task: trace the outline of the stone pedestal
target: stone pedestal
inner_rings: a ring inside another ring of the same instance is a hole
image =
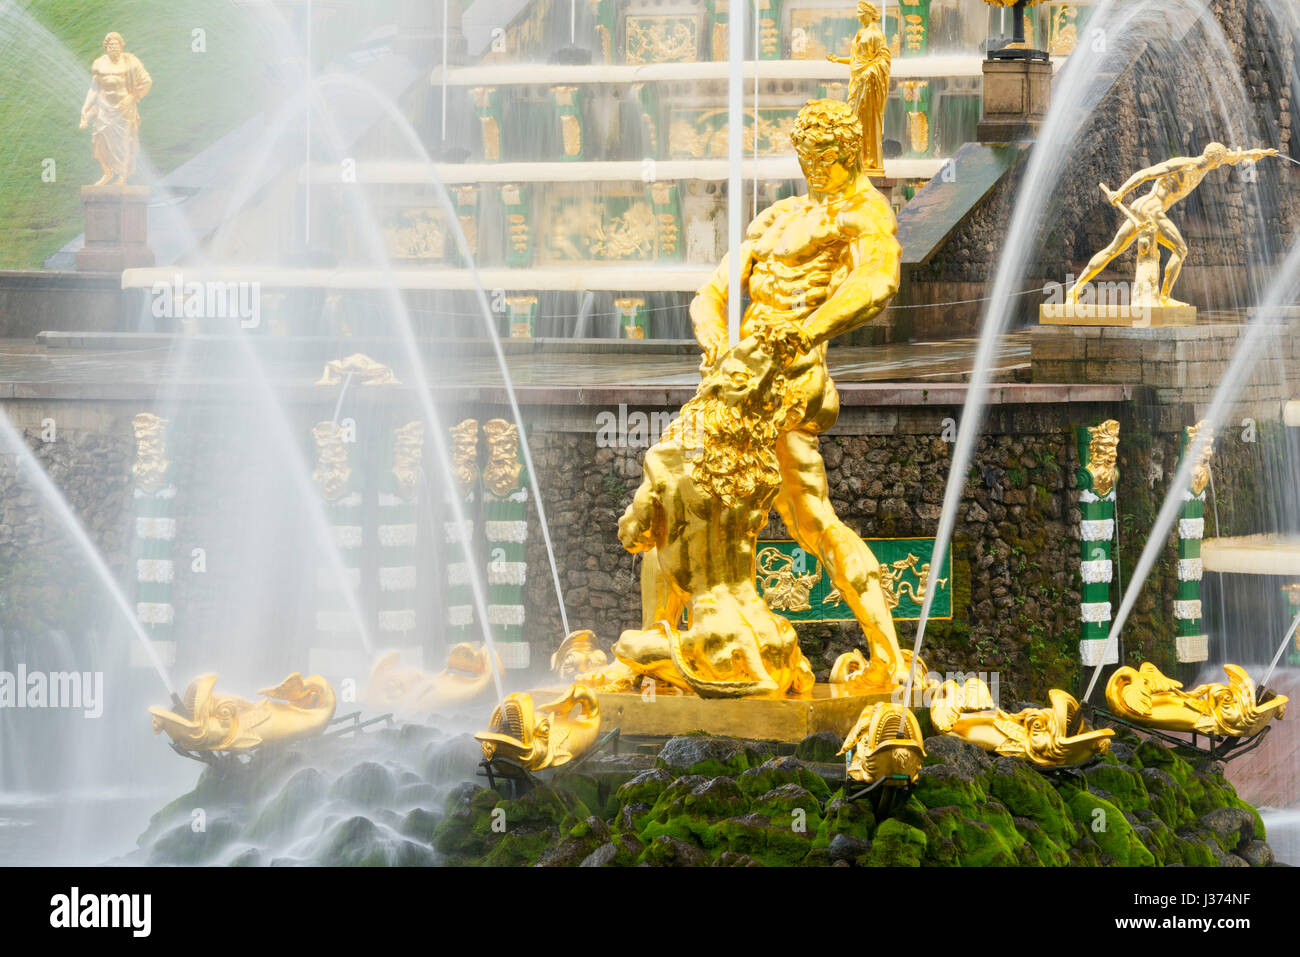
[[[872,703],[892,701],[890,693],[858,694],[842,692],[834,686],[819,683],[808,698],[773,698],[709,699],[688,695],[659,694],[650,699],[636,693],[597,692],[603,731],[617,727],[627,735],[667,737],[703,731],[707,734],[796,743],[814,732],[829,731],[842,738],[850,731],[863,710]],[[549,700],[543,691],[536,700]]]
[[[980,142],[1009,142],[1034,138],[1045,119],[1050,104],[1052,69],[1048,61],[1022,59],[990,59],[983,62],[983,115],[977,129],[977,137]]]
[[[1040,304],[1039,311],[1040,324],[1057,325],[1128,327],[1134,328],[1195,325],[1198,310],[1192,305],[1123,305],[1107,303],[1067,303]]]
[[[92,272],[118,272],[130,268],[154,266],[155,258],[148,246],[147,223],[150,188],[146,186],[86,186],[81,192],[85,216],[85,246],[77,254],[77,270]]]

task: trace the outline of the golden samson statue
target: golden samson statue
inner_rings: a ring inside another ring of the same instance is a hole
[[[810,190],[806,195],[780,200],[752,221],[741,249],[741,281],[749,299],[736,345],[729,349],[727,324],[728,264],[726,259],[697,295],[690,309],[695,334],[703,350],[701,388],[662,441],[647,453],[643,483],[620,525],[620,539],[630,551],[646,553],[642,568],[643,627],[625,633],[612,650],[629,674],[709,696],[806,693],[814,681],[791,625],[766,607],[754,584],[756,537],[774,506],[798,545],[818,558],[863,629],[881,690],[905,680],[906,671],[881,581],[881,569],[867,545],[834,514],[818,440],[837,418],[839,400],[825,363],[828,340],[871,321],[898,289],[900,253],[893,211],[862,169],[862,124],[849,104],[814,99],[801,110],[791,136]],[[601,677],[601,687],[615,686],[608,669]]]
[[[92,81],[81,111],[80,130],[92,127],[92,143],[94,154],[103,171],[103,176],[94,186],[125,185],[135,170],[138,151],[140,119],[138,104],[148,93],[152,85],[152,79],[138,58],[126,51],[123,37],[114,31],[106,36],[103,44],[104,54],[95,60],[92,66]]]

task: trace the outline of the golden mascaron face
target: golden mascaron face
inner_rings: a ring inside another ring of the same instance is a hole
[[[835,193],[845,188],[853,180],[853,172],[844,162],[841,157],[839,144],[828,138],[820,143],[807,143],[798,148],[799,161],[805,177],[811,189],[820,193]]]

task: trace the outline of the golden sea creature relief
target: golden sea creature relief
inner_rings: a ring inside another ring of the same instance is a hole
[[[1094,492],[1101,497],[1105,497],[1114,489],[1117,478],[1117,453],[1120,425],[1116,420],[1108,419],[1096,426],[1088,428],[1091,438],[1089,446],[1087,470],[1091,477]]]
[[[504,498],[521,487],[523,468],[519,455],[519,439],[517,426],[502,419],[493,419],[484,424],[483,431],[487,439],[488,461],[483,472],[484,486],[499,498]]]
[[[477,461],[478,453],[479,423],[476,419],[468,418],[450,428],[451,441],[450,454],[453,476],[461,496],[468,495],[479,476]]]
[[[811,609],[810,595],[813,589],[821,579],[822,569],[818,563],[814,573],[801,575],[795,571],[793,557],[785,554],[777,547],[767,547],[758,552],[757,563],[758,577],[763,600],[774,611],[805,611]]]
[[[845,739],[838,754],[851,753],[847,766],[847,775],[854,780],[870,784],[880,781],[902,785],[916,780],[926,755],[920,726],[913,712],[905,706],[895,703],[877,702],[866,707]]]
[[[600,712],[595,694],[584,685],[574,684],[562,698],[537,707],[528,693],[512,693],[493,711],[488,731],[476,734],[485,759],[490,761],[497,757],[508,759],[531,771],[564,765],[585,753],[596,742],[600,728]]]
[[[1127,666],[1117,669],[1106,684],[1106,701],[1115,715],[1140,725],[1165,730],[1240,737],[1258,734],[1273,718],[1283,718],[1288,697],[1274,694],[1258,701],[1255,684],[1245,669],[1233,664],[1224,664],[1229,684],[1208,683],[1183,692],[1181,683],[1164,675],[1151,662],[1143,662],[1137,670]]]
[[[943,683],[932,700],[930,714],[933,727],[940,733],[953,735],[999,755],[1018,758],[1039,766],[1058,766],[1079,764],[1105,754],[1114,733],[1111,729],[1089,730],[1084,728],[1079,703],[1061,688],[1049,690],[1050,707],[1025,709],[1012,715],[997,708],[986,684],[977,677],[970,677],[962,686],[952,679]]]
[[[317,448],[317,461],[312,474],[313,483],[320,494],[327,502],[333,502],[343,497],[349,487],[351,472],[344,427],[332,421],[322,421],[313,428],[313,435]]]
[[[357,353],[343,359],[333,360],[326,363],[321,377],[315,384],[319,386],[333,386],[343,384],[349,376],[355,377],[361,385],[395,385],[400,383],[391,369],[383,364],[363,354]]]
[[[1207,420],[1202,420],[1186,428],[1187,449],[1190,451],[1195,445],[1199,436],[1204,432],[1206,437],[1202,448],[1192,469],[1191,478],[1191,491],[1198,496],[1204,492],[1210,480],[1210,465],[1213,455],[1214,433]]]
[[[906,666],[901,672],[880,663],[873,663],[858,649],[838,655],[829,673],[829,683],[853,693],[863,694],[890,691],[907,680]],[[927,669],[923,660],[918,658],[912,672],[913,691],[922,692],[937,686],[938,682]],[[905,666],[912,661],[912,653],[908,648],[901,651]]]
[[[150,494],[156,493],[163,486],[170,463],[166,458],[166,428],[168,420],[149,413],[140,413],[132,419],[137,448],[137,458],[132,468],[132,474],[136,485],[143,491]]]
[[[398,493],[406,502],[415,498],[421,473],[423,452],[424,423],[417,420],[395,429],[392,472],[397,482]]]
[[[403,669],[400,664],[401,652],[393,651],[381,655],[372,666],[365,699],[375,707],[390,710],[405,716],[426,715],[438,708],[473,700],[491,689],[494,683],[494,669],[497,675],[504,675],[500,659],[484,648],[478,651],[470,643],[459,643],[450,649],[447,664],[442,672],[431,674],[415,668]]]
[[[568,635],[551,658],[550,665],[552,672],[564,679],[603,667],[609,663],[608,655],[597,646],[594,632],[584,629],[575,631]]]
[[[229,751],[244,750],[321,734],[334,716],[336,701],[334,690],[323,677],[316,675],[304,679],[300,673],[292,673],[279,686],[259,691],[266,699],[253,703],[235,695],[218,696],[214,692],[217,674],[201,674],[188,687],[183,699],[184,715],[156,707],[149,708],[154,733],[166,732],[177,746],[191,751]]]

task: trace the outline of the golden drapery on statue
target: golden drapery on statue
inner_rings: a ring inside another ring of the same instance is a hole
[[[629,550],[646,554],[642,567],[643,627],[625,632],[612,650],[633,686],[647,678],[704,696],[737,697],[758,694],[802,694],[811,690],[813,676],[790,622],[773,614],[755,588],[755,540],[774,506],[798,545],[818,559],[861,625],[883,690],[905,680],[906,673],[876,560],[862,540],[838,519],[830,502],[818,438],[838,417],[838,398],[826,365],[826,342],[876,317],[898,289],[900,254],[893,211],[862,169],[862,125],[849,104],[815,99],[802,108],[791,136],[810,190],[807,195],[780,200],[752,221],[741,249],[741,277],[749,298],[737,345],[727,342],[728,265],[726,258],[690,305],[693,328],[703,351],[701,389],[645,459],[643,482],[620,524],[620,539]],[[599,675],[601,687],[619,686],[610,668]]]
[[[860,0],[856,11],[861,26],[852,41],[850,57],[840,57],[828,53],[827,60],[850,66],[848,102],[857,115],[863,131],[861,150],[864,171],[867,175],[880,176],[884,175],[883,154],[883,122],[889,92],[891,68],[891,54],[884,34],[880,27],[880,14],[876,5],[868,0]]]
[[[93,122],[92,143],[94,154],[103,171],[103,177],[94,185],[124,185],[135,171],[138,148],[140,120],[138,104],[148,93],[152,85],[152,79],[139,59],[126,51],[123,37],[116,32],[107,34],[104,41],[104,55],[96,59],[92,67],[92,82],[82,109],[80,128],[87,129]]]

